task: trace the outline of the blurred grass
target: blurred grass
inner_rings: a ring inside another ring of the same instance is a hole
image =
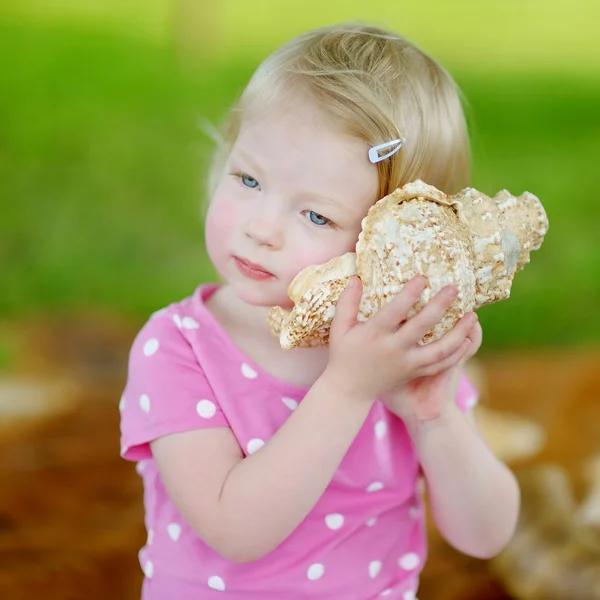
[[[213,276],[204,251],[201,217],[202,170],[211,147],[197,127],[199,115],[217,119],[243,86],[260,56],[258,49],[226,59],[204,60],[200,71],[177,69],[171,48],[137,36],[124,36],[106,29],[12,17],[0,20],[0,317],[101,308],[128,313],[139,319],[161,306],[188,294],[197,283]],[[458,62],[450,66],[468,98],[474,146],[474,186],[492,194],[504,187],[516,194],[528,190],[538,195],[547,209],[551,226],[542,250],[534,254],[524,272],[517,275],[511,300],[480,311],[488,348],[585,343],[600,340],[600,205],[597,200],[600,81],[599,72],[572,74],[565,70],[473,70]]]
[[[600,4],[595,0],[504,0],[500,2],[479,2],[475,0],[422,0],[418,2],[347,0],[305,0],[301,2],[274,0],[230,0],[212,3],[194,0],[55,0],[3,0],[1,12],[30,21],[49,24],[67,22],[75,25],[101,27],[155,44],[169,44],[175,30],[193,14],[193,27],[200,37],[209,38],[212,56],[229,60],[252,54],[261,56],[297,33],[317,26],[349,20],[361,19],[391,27],[403,33],[427,50],[449,62],[468,64],[470,70],[508,69],[512,71],[526,69],[553,70],[560,68],[585,74],[591,68],[597,68],[600,50],[597,39],[597,24],[600,17]]]

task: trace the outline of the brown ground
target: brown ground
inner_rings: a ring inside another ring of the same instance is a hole
[[[118,401],[124,378],[127,352],[135,331],[130,325],[100,318],[82,320],[73,319],[0,329],[16,350],[17,359],[11,367],[10,381],[33,380],[58,384],[53,397],[61,403],[56,415],[37,420],[27,419],[0,430],[0,596],[4,600],[32,600],[41,596],[48,600],[133,600],[138,598],[141,579],[136,553],[145,538],[142,522],[140,482],[132,466],[118,457]],[[480,360],[485,383],[484,395],[487,403],[498,410],[509,410],[534,419],[547,431],[548,443],[535,461],[554,461],[568,468],[579,491],[582,487],[580,464],[594,452],[600,452],[600,350],[593,351],[488,357]],[[487,562],[468,558],[450,549],[432,531],[430,558],[422,578],[420,600],[507,600],[511,598],[491,572]],[[527,465],[513,465],[517,470]]]

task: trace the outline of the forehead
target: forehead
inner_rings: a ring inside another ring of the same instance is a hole
[[[375,201],[378,188],[378,169],[368,161],[368,145],[362,140],[343,132],[334,122],[309,102],[297,101],[293,106],[255,115],[243,121],[233,150],[249,157],[268,178],[266,183],[276,185],[283,183],[289,188],[309,189],[313,193],[322,195],[352,204],[358,204],[357,208],[366,208]]]

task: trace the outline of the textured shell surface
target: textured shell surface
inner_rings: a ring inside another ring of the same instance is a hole
[[[311,265],[302,270],[291,282],[288,289],[288,295],[295,305],[292,311],[287,311],[277,306],[270,309],[268,317],[268,323],[272,332],[279,337],[282,349],[290,349],[294,347],[311,347],[327,343],[329,335],[329,326],[335,312],[335,307],[350,278],[356,274],[356,254],[351,252],[332,259],[321,265]]]
[[[474,264],[477,284],[476,309],[488,304],[508,298],[515,273],[520,270],[530,261],[530,252],[539,249],[548,230],[548,219],[541,203],[537,197],[527,191],[516,198],[506,190],[502,190],[491,198],[471,187],[461,191],[461,213],[469,224],[473,238]]]
[[[428,284],[408,316],[413,316],[436,294],[447,285],[455,285],[460,293],[440,323],[422,340],[426,342],[438,338],[464,314],[473,309],[475,296],[475,281],[472,264],[472,242],[468,227],[457,218],[455,209],[451,206],[416,198],[398,202],[392,193],[389,202],[367,216],[357,244],[357,272],[363,282],[368,282],[360,307],[360,317],[365,320],[372,316],[396,295],[409,280],[418,275],[425,277]]]
[[[437,339],[447,331],[467,312],[509,297],[514,274],[529,262],[531,251],[539,249],[548,229],[548,218],[538,197],[526,192],[516,198],[504,189],[491,198],[473,188],[466,188],[452,197],[417,179],[396,190],[373,205],[363,220],[355,251],[335,258],[322,265],[311,265],[299,273],[289,286],[288,293],[295,305],[290,312],[274,306],[269,313],[269,327],[279,337],[282,348],[308,347],[327,343],[336,305],[350,278],[357,274],[362,281],[363,289],[358,318],[365,322],[401,291],[406,282],[418,275],[425,277],[427,285],[408,317],[413,316],[442,288],[450,284],[458,288],[458,296],[441,320],[419,343],[427,343]]]

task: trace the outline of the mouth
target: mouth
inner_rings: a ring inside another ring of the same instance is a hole
[[[257,280],[267,280],[276,277],[271,273],[259,265],[250,261],[234,256],[234,261],[239,271],[247,277]]]

